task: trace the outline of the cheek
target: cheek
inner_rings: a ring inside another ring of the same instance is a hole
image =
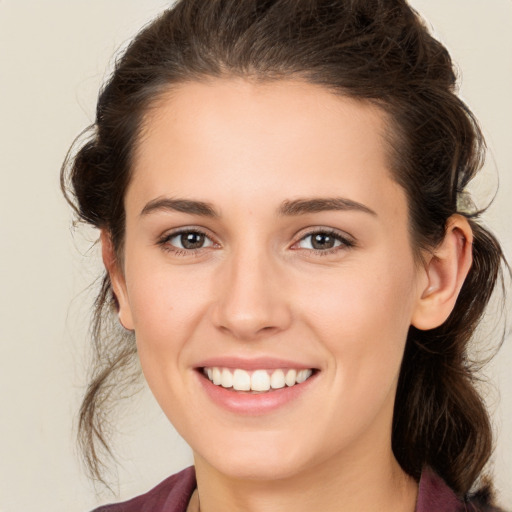
[[[210,269],[197,266],[171,266],[161,257],[150,258],[145,254],[138,255],[134,250],[127,261],[126,271],[131,310],[134,322],[138,354],[143,372],[150,388],[165,412],[174,411],[185,386],[189,383],[191,376],[187,369],[197,344],[198,332],[207,333],[208,309],[212,301],[214,286]],[[200,338],[207,339],[207,335]]]
[[[388,258],[374,266],[369,262],[359,266],[353,265],[329,281],[308,287],[307,302],[303,306],[304,311],[308,311],[309,326],[316,331],[331,354],[339,389],[351,391],[353,404],[362,399],[367,400],[370,388],[376,396],[390,391],[398,375],[415,300],[414,284],[415,274],[413,262],[408,260],[401,263]]]
[[[134,322],[138,355],[145,378],[156,399],[173,424],[177,426],[184,413],[180,408],[181,400],[190,377],[185,361],[189,359],[190,345],[189,341],[194,337],[194,332],[204,309],[206,290],[199,291],[199,287],[192,285],[196,280],[185,272],[171,272],[167,266],[146,265],[141,261],[139,265],[134,260],[132,267],[138,270],[132,273],[128,291]]]
[[[311,317],[316,318],[328,329],[337,329],[355,336],[359,333],[375,331],[377,333],[383,329],[397,329],[401,331],[409,326],[415,299],[415,272],[412,260],[401,263],[385,257],[384,261],[373,262],[368,259],[360,261],[320,277],[316,275],[313,280],[305,283],[304,288],[307,292],[302,294],[304,302],[301,309],[312,312]]]
[[[130,298],[130,304],[137,333],[144,337],[144,341],[155,346],[162,344],[162,348],[179,342],[181,338],[186,338],[189,329],[193,328],[194,322],[206,306],[211,292],[208,286],[208,280],[203,272],[191,267],[184,267],[176,269],[159,261],[153,261],[149,258],[134,258],[131,263],[131,268],[135,270],[131,274],[127,268],[128,294]]]

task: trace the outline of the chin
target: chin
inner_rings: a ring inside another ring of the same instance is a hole
[[[291,461],[280,461],[277,464],[273,458],[264,460],[261,457],[257,460],[249,461],[242,456],[237,456],[232,460],[216,461],[216,470],[233,479],[260,481],[283,480],[295,476],[301,469],[301,465]]]
[[[256,436],[246,435],[242,443],[232,442],[227,445],[218,445],[218,450],[205,450],[203,458],[219,472],[233,479],[266,481],[284,479],[294,476],[310,467],[311,461],[308,461],[307,453],[304,449],[304,443],[296,443],[275,439],[269,439],[270,435],[266,433],[255,440]]]

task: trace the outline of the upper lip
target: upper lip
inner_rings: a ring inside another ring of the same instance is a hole
[[[279,358],[269,357],[243,358],[236,356],[222,356],[205,359],[195,366],[199,368],[210,367],[218,367],[247,370],[268,369],[316,369],[311,364],[303,363],[296,361]]]

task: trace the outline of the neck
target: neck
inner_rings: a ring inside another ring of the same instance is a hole
[[[292,510],[296,512],[310,512],[315,509],[325,512],[367,512],[378,510],[382,512],[414,512],[417,497],[418,485],[414,480],[404,473],[398,464],[391,451],[387,453],[374,453],[362,458],[359,453],[344,457],[339,455],[287,478],[263,480],[245,480],[223,474],[219,472],[196,454],[195,459],[200,512],[215,512],[221,510],[245,512],[278,512]]]

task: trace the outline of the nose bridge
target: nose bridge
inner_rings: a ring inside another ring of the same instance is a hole
[[[214,320],[218,328],[229,332],[234,336],[241,339],[253,339],[259,337],[264,333],[278,332],[286,328],[290,322],[291,316],[287,302],[283,293],[282,278],[276,255],[260,240],[248,240],[233,247],[223,264],[223,270],[219,272],[217,285],[219,291],[214,309]]]

